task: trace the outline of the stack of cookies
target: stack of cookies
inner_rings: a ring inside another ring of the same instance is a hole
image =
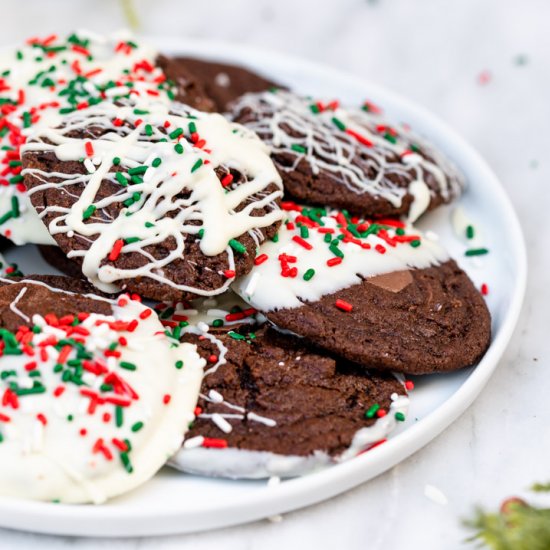
[[[23,274],[7,262],[0,278],[0,423],[0,494],[32,499],[98,503],[141,485],[167,463],[190,474],[244,478],[301,475],[357,455],[381,444],[396,426],[407,421],[411,375],[442,373],[476,365],[490,344],[491,319],[482,295],[430,232],[424,235],[413,223],[426,212],[457,199],[464,187],[464,178],[450,160],[408,128],[394,125],[369,101],[358,107],[303,97],[245,69],[189,58],[169,58],[127,36],[104,37],[81,31],[66,37],[35,38],[3,57],[0,82],[1,139],[0,226],[5,246],[30,246],[63,275]]]

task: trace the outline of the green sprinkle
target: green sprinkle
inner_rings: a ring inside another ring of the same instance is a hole
[[[121,161],[120,157],[114,157],[112,161],[113,165],[119,165]]]
[[[200,229],[198,233],[197,234],[200,239],[202,239],[204,235],[204,229]]]
[[[121,361],[119,364],[121,368],[131,371],[133,371],[137,370],[137,366],[134,364],[129,362]]]
[[[421,245],[421,241],[419,240],[414,240],[410,242],[410,246],[414,248],[419,247]]]
[[[124,415],[123,411],[123,407],[119,405],[115,406],[115,423],[117,427],[122,427],[123,423],[123,415]]]
[[[279,240],[279,235],[277,232],[271,239],[272,242],[277,243]]]
[[[489,250],[485,248],[479,248],[477,249],[470,249],[465,252],[466,257],[467,256],[473,256],[484,255],[489,253]]]
[[[310,268],[304,273],[303,278],[306,281],[308,281],[312,279],[315,274],[315,270],[312,268]]]
[[[196,133],[197,131],[196,124],[194,122],[190,122],[188,126],[190,134],[191,133]]]
[[[123,186],[127,186],[128,184],[128,179],[120,172],[116,172],[115,177],[119,184]]]
[[[195,163],[191,169],[191,173],[195,172],[198,169],[202,166],[203,162],[203,160],[202,159],[198,159]]]
[[[300,236],[303,238],[309,238],[309,231],[308,227],[303,225],[303,226],[300,227]]]
[[[395,418],[396,420],[401,422],[405,421],[405,415],[401,412],[396,412],[395,414]]]
[[[83,215],[83,220],[89,219],[95,212],[96,210],[96,206],[94,205],[90,205],[84,210]]]
[[[378,404],[373,404],[365,413],[365,417],[369,419],[373,418],[376,414],[379,409],[380,409],[380,405]]]
[[[331,234],[327,233],[324,237],[324,242],[326,243],[330,243],[332,241],[332,237]]]
[[[298,144],[292,144],[291,147],[292,150],[300,153],[304,154],[307,152],[306,148]]]
[[[388,132],[386,132],[384,136],[384,138],[388,141],[393,144],[396,144],[397,142],[397,138],[390,133]]]
[[[141,430],[143,428],[144,424],[143,422],[139,421],[138,421],[131,426],[131,431],[133,432],[137,432]]]
[[[127,452],[121,452],[120,454],[120,458],[123,465],[125,469],[128,473],[132,473],[133,471],[133,467],[130,460]]]
[[[333,243],[329,246],[329,250],[336,256],[340,258],[344,258],[344,254],[338,247],[338,246]]]
[[[466,236],[469,240],[470,239],[474,238],[475,234],[475,231],[473,226],[472,225],[468,225],[466,228]]]
[[[174,145],[174,149],[176,153],[181,154],[183,154],[184,150],[183,145],[180,143],[178,143]]]
[[[224,326],[224,321],[221,319],[216,319],[212,322],[212,326],[216,328],[218,328]]]
[[[336,125],[339,130],[344,131],[346,130],[346,127],[344,123],[337,118],[336,117],[332,117],[332,122]]]
[[[146,228],[150,228],[155,227],[155,224],[151,222],[145,222],[145,224],[144,224]]]
[[[235,239],[231,239],[229,242],[229,246],[237,252],[243,254],[247,253],[246,252],[246,247],[241,243]]]
[[[181,128],[177,128],[169,134],[170,139],[176,139],[184,133],[183,129]]]
[[[131,237],[124,240],[125,244],[132,244],[140,241],[141,239],[138,237]]]
[[[157,167],[162,163],[162,161],[160,157],[156,157],[152,162],[152,166],[156,168]]]
[[[182,369],[184,365],[184,362],[182,360],[178,360],[177,362],[176,360],[175,367],[178,369]]]
[[[228,336],[235,340],[241,340],[241,341],[246,339],[245,336],[233,331],[229,331],[231,332],[228,332]]]
[[[153,129],[151,125],[152,124],[146,124],[145,127],[145,132],[147,136],[151,136],[153,133]]]
[[[17,196],[12,196],[11,200],[12,212],[14,218],[20,217],[19,201]]]
[[[132,176],[135,175],[140,175],[144,174],[147,170],[148,166],[142,165],[130,169],[128,170],[128,174]]]
[[[312,113],[317,114],[321,111],[320,110],[317,104],[310,104],[309,107]]]

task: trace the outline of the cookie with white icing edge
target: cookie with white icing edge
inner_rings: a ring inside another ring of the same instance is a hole
[[[346,209],[355,214],[372,217],[379,217],[407,215],[413,221],[426,211],[451,201],[459,195],[464,185],[464,178],[455,166],[431,144],[412,133],[408,127],[398,127],[381,118],[371,105],[369,112],[341,107],[338,102],[324,103],[281,90],[242,95],[231,107],[232,118],[253,130],[270,146],[273,160],[282,175],[286,192],[298,201]]]
[[[238,326],[238,311],[233,308],[224,315],[220,310],[227,304],[208,304],[204,309],[188,315],[191,324],[183,328],[182,341],[196,343],[199,353],[208,361],[203,382],[195,420],[180,451],[169,463],[177,469],[196,474],[237,478],[288,477],[302,475],[325,466],[351,458],[383,441],[399,422],[404,422],[409,400],[402,384],[391,375],[366,374],[349,363],[318,354],[297,338],[281,334],[270,328],[251,325],[247,315]],[[223,326],[216,324],[220,320],[226,320]]]
[[[175,103],[168,109],[159,104],[143,109],[141,103],[103,103],[65,116],[58,127],[39,129],[23,147],[24,176],[31,202],[67,257],[81,263],[83,275],[102,291],[113,292],[123,288],[153,299],[179,299],[195,295],[212,295],[224,292],[235,277],[250,272],[257,247],[276,232],[283,215],[278,206],[283,191],[280,178],[262,142],[249,131],[217,114],[203,113]]]
[[[3,466],[0,475],[0,494],[4,496],[69,503],[101,502],[136,488],[153,476],[180,445],[196,404],[204,362],[191,344],[179,345],[164,334],[163,328],[153,311],[139,302],[122,297],[114,301],[91,295],[76,294],[59,288],[82,290],[87,283],[60,277],[44,277],[40,280],[12,281],[0,278],[0,460]]]
[[[36,215],[27,198],[21,174],[20,147],[36,125],[49,124],[50,118],[109,99],[129,96],[168,103],[175,98],[199,109],[212,111],[213,105],[206,96],[202,87],[180,64],[170,69],[168,75],[163,69],[171,65],[170,60],[160,55],[151,45],[139,43],[130,33],[121,32],[105,36],[83,30],[66,36],[51,35],[43,38],[32,38],[19,47],[6,50],[0,57],[1,87],[0,96],[3,106],[0,116],[0,159],[6,166],[0,177],[0,232],[18,245],[27,243],[53,244],[53,240]]]
[[[341,211],[297,206],[293,203],[283,203],[288,219],[279,232],[277,242],[267,242],[261,249],[252,273],[235,282],[233,289],[278,327],[297,334],[323,349],[370,368],[416,374],[450,371],[473,365],[482,357],[490,342],[491,330],[490,314],[482,297],[468,277],[436,242],[409,225],[395,219],[363,220]]]

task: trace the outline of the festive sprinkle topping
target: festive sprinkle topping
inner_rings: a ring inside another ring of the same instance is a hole
[[[447,254],[436,242],[423,236],[410,225],[394,219],[369,220],[353,216],[345,211],[305,207],[286,201],[282,205],[288,219],[279,232],[278,242],[265,242],[260,249],[259,260],[250,274],[235,282],[235,290],[258,309],[265,311],[282,308],[297,307],[306,301],[316,301],[326,294],[331,294],[373,276],[416,268],[424,268],[447,260]],[[336,308],[350,313],[354,305],[338,299]]]

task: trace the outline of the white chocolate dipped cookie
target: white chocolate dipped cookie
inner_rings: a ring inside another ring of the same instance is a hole
[[[262,246],[251,273],[235,282],[233,289],[244,299],[277,326],[301,336],[321,348],[369,368],[413,374],[422,374],[454,370],[475,364],[482,356],[490,342],[491,328],[490,316],[483,298],[468,277],[437,242],[407,223],[394,219],[367,220],[333,209],[302,207],[288,201],[282,204],[288,216],[276,238]]]
[[[0,476],[0,495],[66,503],[98,503],[136,488],[153,476],[179,447],[188,424],[192,421],[204,364],[192,344],[179,344],[167,336],[153,311],[138,301],[122,296],[114,301],[83,292],[89,284],[63,277],[44,276],[33,280],[0,280],[0,394],[0,460],[3,466]]]

